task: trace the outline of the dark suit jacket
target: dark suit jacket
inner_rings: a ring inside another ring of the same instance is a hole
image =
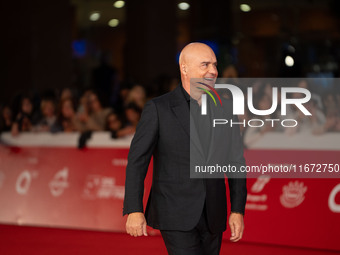
[[[207,217],[209,228],[214,234],[226,230],[227,212],[226,190],[224,178],[214,179],[190,178],[190,146],[192,152],[196,150],[198,156],[202,149],[197,139],[197,133],[190,131],[190,114],[188,104],[180,86],[173,91],[149,101],[145,106],[129,151],[126,173],[125,194],[123,215],[134,212],[143,212],[144,181],[151,157],[153,155],[153,177],[152,186],[145,213],[148,225],[156,229],[165,230],[176,230],[185,231],[193,229],[198,222],[203,209],[204,203],[206,203]],[[237,125],[232,128],[215,128],[212,136],[212,140],[218,141],[217,149],[211,149],[208,157],[201,157],[201,163],[212,164],[216,162],[223,163],[230,163],[238,167],[245,164],[239,127]],[[245,178],[228,178],[231,202],[231,211],[244,213],[247,193]],[[238,120],[232,116],[232,104],[230,100],[223,100],[224,107],[219,109],[219,114],[227,119]]]

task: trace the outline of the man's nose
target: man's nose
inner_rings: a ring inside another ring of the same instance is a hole
[[[210,65],[209,72],[209,73],[215,75],[213,76],[217,76],[217,72],[218,74],[217,69],[215,65]]]

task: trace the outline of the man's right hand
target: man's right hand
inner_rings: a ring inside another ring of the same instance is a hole
[[[126,230],[128,234],[135,237],[145,235],[143,236],[147,236],[147,230],[146,226],[147,226],[146,220],[143,213],[141,212],[133,212],[135,213],[130,213],[127,218],[126,226]]]

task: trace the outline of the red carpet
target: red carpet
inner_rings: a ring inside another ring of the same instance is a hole
[[[126,234],[118,233],[89,231],[31,227],[24,227],[4,225],[0,225],[0,254],[3,255],[61,255],[116,255],[148,255],[152,254],[161,255],[166,255],[166,249],[160,236],[153,236],[134,238]],[[262,245],[247,243],[232,243],[224,241],[222,247],[221,254],[254,255],[288,255],[304,255],[339,254],[338,252],[334,252],[319,250],[304,249],[289,247]]]

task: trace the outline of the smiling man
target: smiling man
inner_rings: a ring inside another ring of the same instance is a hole
[[[205,84],[213,86],[218,74],[216,56],[210,47],[201,43],[191,43],[182,50],[179,63],[181,75],[181,84],[174,91],[153,99],[148,102],[145,107],[130,148],[126,173],[125,196],[123,214],[128,214],[126,225],[127,233],[134,237],[147,235],[146,225],[160,230],[169,254],[174,255],[216,255],[220,253],[222,234],[226,229],[227,213],[226,188],[224,178],[205,179],[201,178],[190,178],[190,154],[191,124],[195,125],[195,130],[200,134],[200,126],[199,122],[190,123],[190,114],[191,101],[197,102],[195,107],[199,107],[202,90],[198,89],[190,89],[190,81],[194,78],[201,78]],[[229,240],[236,242],[242,238],[244,226],[243,219],[247,193],[245,178],[228,178],[231,202],[231,212],[229,220],[232,235]],[[220,139],[223,143],[216,154],[208,156],[209,151],[201,150],[204,155],[201,159],[222,158],[239,166],[244,165],[243,149],[239,129],[234,126],[230,131],[223,133]],[[143,206],[144,180],[152,155],[153,157],[153,180],[151,190],[144,217]],[[228,114],[232,113],[231,103],[226,101],[226,110]],[[206,141],[208,134],[199,135],[203,145]]]

